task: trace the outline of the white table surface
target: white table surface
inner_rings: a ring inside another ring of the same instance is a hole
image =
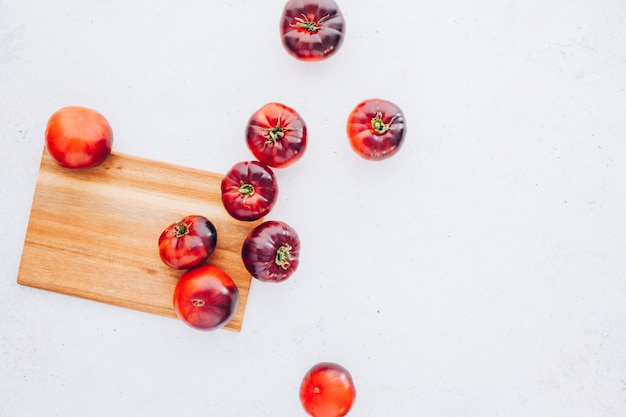
[[[0,222],[0,416],[305,416],[297,395],[305,370],[319,361],[338,361],[352,372],[358,395],[350,416],[516,417],[521,416],[589,417],[626,416],[626,2],[620,0],[436,1],[343,0],[339,3],[347,21],[346,39],[338,54],[321,63],[301,63],[285,53],[277,33],[282,1],[84,1],[0,0],[0,186],[2,214]],[[284,220],[298,230],[303,243],[301,266],[292,279],[276,286],[253,281],[242,331],[197,332],[174,320],[21,286],[16,281],[48,118],[57,108],[73,104],[93,107],[107,116],[115,132],[114,151],[219,172],[251,156],[242,136],[247,119],[260,105],[276,100],[297,109],[309,125],[310,144],[302,161],[278,172],[281,195],[269,218]],[[409,132],[399,154],[384,162],[362,161],[349,147],[345,132],[347,114],[359,101],[372,97],[390,99],[404,110]]]

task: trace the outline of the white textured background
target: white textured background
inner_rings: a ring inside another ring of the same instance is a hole
[[[277,35],[283,1],[88,1],[0,0],[0,377],[0,416],[305,416],[298,399],[299,382],[307,369],[320,360],[337,361],[352,371],[358,394],[351,416],[488,417],[624,417],[626,413],[626,5],[623,0],[443,0],[439,1],[343,0],[339,3],[347,21],[346,41],[336,55],[323,63],[300,63],[286,54]],[[302,161],[278,173],[281,190],[277,206],[268,218],[282,219],[298,230],[304,246],[300,268],[290,281],[274,286],[253,281],[242,332],[197,332],[173,320],[19,286],[16,281],[48,116],[59,107],[74,104],[96,108],[109,119],[115,132],[114,151],[220,172],[251,156],[244,143],[244,126],[252,112],[268,101],[280,101],[298,110],[310,128],[310,145]],[[404,110],[409,132],[400,154],[379,164],[361,160],[350,149],[344,132],[347,114],[360,100],[372,97],[390,99]]]

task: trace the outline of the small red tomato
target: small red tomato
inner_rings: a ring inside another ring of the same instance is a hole
[[[300,60],[307,61],[318,61],[329,57],[337,51],[343,42],[345,25],[344,18],[335,0],[288,0],[284,7],[281,19],[281,37],[283,45],[289,54]]]
[[[220,328],[227,324],[234,315],[239,301],[238,289],[229,275],[217,266],[207,264],[188,270],[182,274],[177,283],[174,292],[173,301],[176,314],[185,323],[193,328],[200,330],[212,330]]]
[[[299,263],[300,241],[296,231],[285,223],[280,221],[270,220],[254,228],[246,238],[242,248],[242,258],[246,268],[254,278],[266,282],[282,282],[291,276],[297,268]]]
[[[345,368],[335,363],[323,362],[312,367],[306,374],[302,381],[300,389],[300,400],[306,412],[313,417],[338,417],[345,416],[350,410],[356,398],[356,392],[351,375]]]
[[[255,112],[248,121],[246,138],[248,147],[259,161],[271,167],[282,168],[289,166],[301,158],[307,146],[307,128],[305,123],[298,113],[293,109],[280,103],[268,103]]]
[[[217,241],[217,234],[215,226],[205,217],[197,215],[192,215],[185,217],[178,222],[167,227],[160,236],[158,242],[160,257],[165,264],[175,269],[188,269],[200,265],[212,254],[216,247]]]
[[[222,201],[227,212],[235,219],[245,221],[252,221],[257,220],[269,213],[275,204],[278,194],[278,185],[274,174],[268,166],[258,161],[243,161],[235,164],[224,177],[221,183]]]
[[[49,117],[45,134],[45,142],[47,151],[54,161],[61,166],[68,168],[88,168],[96,166],[103,162],[111,152],[113,143],[113,131],[105,117],[96,111],[88,108],[77,106],[70,106],[59,109]]]
[[[403,113],[399,107],[389,101],[378,99],[369,99],[358,104],[350,113],[347,123],[347,133],[351,146],[356,153],[367,160],[380,160],[388,158],[396,154],[402,145],[405,134],[405,123]]]

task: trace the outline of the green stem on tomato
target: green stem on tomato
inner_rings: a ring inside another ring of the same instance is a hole
[[[320,30],[321,26],[321,23],[328,19],[331,16],[328,14],[317,20],[313,18],[309,18],[306,14],[302,13],[301,16],[303,17],[294,17],[295,22],[297,23],[293,23],[289,26],[296,28],[303,29],[307,32],[313,34]]]
[[[281,125],[281,114],[279,114],[277,121],[276,126],[271,128],[267,128],[267,133],[264,137],[267,139],[266,144],[275,144],[279,139],[283,138],[285,133],[285,129]]]
[[[178,222],[174,228],[174,235],[178,238],[184,236],[189,233],[189,231],[190,223],[184,223]]]
[[[244,198],[250,197],[250,196],[254,195],[255,189],[254,191],[254,187],[252,184],[246,183],[242,180],[240,182],[240,186],[238,190],[240,194],[244,196]]]
[[[383,116],[381,111],[377,111],[375,117],[371,119],[371,125],[373,130],[378,134],[383,134],[390,130],[395,129],[391,125],[396,118],[396,116],[392,117],[390,121],[385,124],[383,120]]]
[[[291,256],[290,252],[292,249],[291,245],[285,244],[277,249],[275,257],[275,263],[286,271],[290,265]]]

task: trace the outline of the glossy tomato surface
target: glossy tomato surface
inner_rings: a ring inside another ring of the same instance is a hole
[[[406,131],[404,114],[398,106],[388,101],[379,99],[369,99],[360,103],[351,111],[347,123],[347,133],[351,147],[360,156],[369,160],[383,160],[396,154],[403,143]]]
[[[294,109],[279,103],[268,103],[255,112],[250,118],[246,130],[246,141],[250,150],[259,161],[271,167],[278,168],[284,168],[294,163],[302,157],[307,145],[307,128],[305,122]]]
[[[217,241],[217,232],[215,226],[206,217],[198,215],[191,215],[185,217],[179,221],[168,226],[161,234],[158,241],[159,253],[162,260],[165,264],[175,269],[188,269],[200,265],[212,254],[216,247]]]
[[[245,221],[252,221],[257,220],[269,213],[275,204],[278,196],[278,185],[273,171],[266,165],[257,161],[243,161],[235,164],[225,175],[221,184],[222,202],[227,212],[235,219]]]
[[[252,230],[245,240],[242,249],[242,258],[246,268],[255,279],[267,282],[280,282],[289,278],[296,270],[299,264],[300,244],[299,236],[291,226],[281,221],[270,220],[263,223]]]
[[[187,271],[182,274],[177,283],[174,292],[173,300],[175,312],[180,319],[191,327],[200,330],[210,330],[219,329],[229,322],[234,315],[238,304],[239,298],[238,288],[228,274],[218,267],[210,264],[205,264]]]
[[[313,417],[340,417],[346,415],[351,409],[356,397],[356,390],[351,376],[347,369],[335,363],[329,362],[323,362],[313,366],[305,375],[302,381],[300,389],[300,400],[306,412]]]
[[[109,123],[103,115],[93,109],[77,106],[70,106],[59,109],[51,115],[48,121],[45,133],[45,143],[47,151],[54,161],[61,166],[72,169],[93,167],[102,163],[111,152],[113,143],[113,132]]]
[[[344,18],[335,0],[288,0],[282,12],[280,32],[283,45],[289,54],[300,60],[307,61],[320,61],[335,54],[343,42],[345,27]]]

